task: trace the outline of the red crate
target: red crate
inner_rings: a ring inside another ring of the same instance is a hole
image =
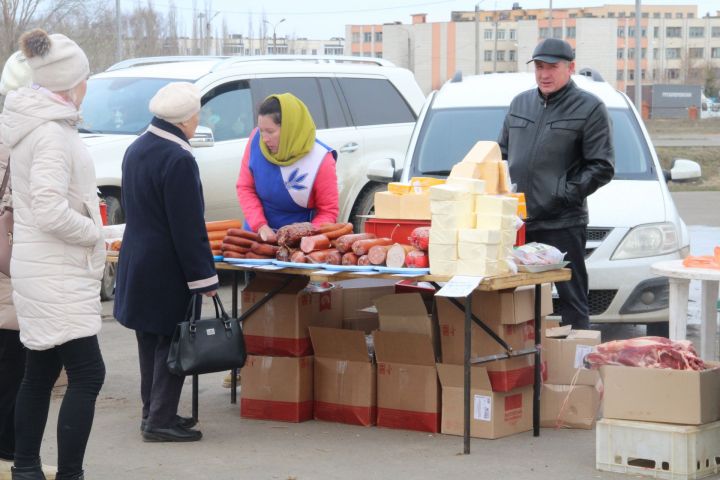
[[[430,220],[414,220],[392,219],[386,219],[370,218],[365,221],[364,228],[365,233],[372,233],[380,237],[387,237],[398,243],[405,244],[409,244],[408,238],[416,227],[428,226],[432,225]]]

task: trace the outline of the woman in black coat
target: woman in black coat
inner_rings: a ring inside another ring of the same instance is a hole
[[[164,87],[150,100],[149,109],[155,115],[148,130],[126,150],[122,168],[122,205],[127,219],[118,266],[114,314],[121,324],[136,331],[139,353],[143,409],[141,427],[144,441],[198,441],[202,436],[201,432],[192,428],[196,422],[191,418],[178,417],[177,411],[184,378],[170,373],[166,363],[171,338],[177,323],[183,320],[192,294],[201,293],[210,296],[217,294],[218,282],[205,225],[203,193],[197,164],[188,141],[197,129],[201,95],[193,84],[176,81]]]

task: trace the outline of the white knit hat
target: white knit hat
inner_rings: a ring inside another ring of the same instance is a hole
[[[19,50],[9,57],[4,66],[0,80],[0,95],[6,96],[9,92],[25,86],[29,86],[31,82],[31,70],[24,55]]]
[[[73,41],[61,34],[55,34],[49,35],[41,29],[35,29],[23,34],[20,39],[20,46],[32,71],[33,82],[54,92],[70,90],[88,77],[89,73],[89,62],[83,50]]]
[[[149,109],[153,115],[170,123],[175,124],[181,123],[187,120],[197,113],[201,109],[200,99],[201,97],[199,89],[193,84],[186,82],[172,82],[161,88],[150,101],[149,105]]]

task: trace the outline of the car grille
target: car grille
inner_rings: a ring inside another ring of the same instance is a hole
[[[612,230],[612,228],[587,228],[587,242],[602,242]],[[595,248],[585,248],[585,258],[587,258],[594,252]]]
[[[612,302],[618,290],[590,290],[588,296],[589,312],[590,316],[600,315],[606,311]],[[553,297],[553,309],[555,313],[552,315],[559,315],[558,310],[558,299]]]

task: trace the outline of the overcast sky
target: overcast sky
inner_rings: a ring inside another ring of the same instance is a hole
[[[397,21],[410,24],[412,13],[428,13],[427,22],[441,22],[450,20],[450,12],[456,10],[472,10],[478,1],[442,0],[438,1],[426,0],[347,0],[336,2],[325,0],[274,0],[265,2],[232,0],[174,0],[179,15],[188,27],[187,35],[192,32],[191,27],[194,1],[199,11],[204,11],[204,5],[210,6],[211,15],[217,14],[212,21],[212,31],[219,31],[224,18],[231,33],[247,34],[249,13],[252,13],[255,35],[259,32],[258,24],[264,13],[269,22],[276,23],[285,18],[284,22],[276,25],[277,36],[285,35],[315,39],[327,39],[331,37],[345,37],[345,24],[379,24]],[[643,0],[643,5],[697,5],[699,18],[710,12],[713,16],[720,8],[720,2],[716,0],[685,1]],[[629,4],[634,5],[634,1],[553,0],[553,8],[585,6],[597,6],[605,4]],[[514,2],[510,0],[482,0],[479,7],[484,10],[509,9]],[[519,5],[524,8],[537,8],[548,7],[550,0],[519,0]],[[171,2],[167,0],[152,0],[157,10],[166,11]],[[128,0],[121,0],[124,8],[131,8],[137,2]]]

